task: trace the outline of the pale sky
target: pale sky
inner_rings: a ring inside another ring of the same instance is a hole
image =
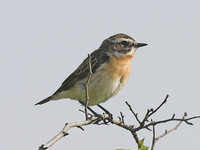
[[[138,50],[136,55],[132,62],[132,72],[128,83],[120,93],[102,105],[113,113],[114,117],[118,116],[121,110],[124,114],[126,123],[136,123],[124,102],[128,101],[139,115],[143,116],[147,108],[155,107],[161,103],[167,94],[170,95],[168,103],[157,113],[153,119],[165,119],[171,117],[174,113],[181,117],[185,111],[189,116],[200,115],[200,97],[199,93],[200,87],[200,58],[200,51],[199,47],[200,39],[200,2],[197,0],[170,0],[164,1],[156,0],[146,1],[142,0],[138,1],[130,0],[123,1],[109,0],[94,1],[90,0],[79,1],[59,0],[55,1],[51,0],[36,0],[32,1],[22,0],[9,0],[0,2],[0,72],[1,75],[0,82],[1,99],[0,104],[0,150],[23,150],[27,149],[32,150],[36,150],[41,144],[45,143],[57,134],[63,127],[66,122],[85,120],[84,115],[78,111],[82,107],[78,102],[67,99],[58,101],[53,101],[41,106],[34,106],[34,104],[52,94],[61,84],[66,78],[83,60],[89,53],[98,48],[103,40],[116,33],[124,33],[133,37],[136,41],[147,43],[149,45]],[[125,148],[134,150],[137,146],[129,132],[116,126],[98,126],[93,125],[85,127],[84,133],[78,129],[73,129],[69,131],[69,136],[62,139],[48,150],[62,150],[66,149],[81,150],[113,150],[119,148]],[[195,149],[200,146],[200,120],[194,120],[194,126],[182,124],[178,130],[165,137],[156,143],[155,149],[160,150]],[[138,134],[141,139],[145,136],[145,145],[151,145],[151,132],[143,131]],[[157,136],[165,131],[164,130],[175,126],[177,124],[171,123],[164,126],[157,126]]]

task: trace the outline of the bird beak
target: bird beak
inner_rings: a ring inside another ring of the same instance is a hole
[[[141,47],[146,46],[148,44],[144,43],[138,43],[134,46],[138,48]]]

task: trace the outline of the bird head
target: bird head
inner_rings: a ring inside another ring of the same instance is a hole
[[[104,40],[101,46],[102,48],[102,49],[106,50],[107,55],[112,56],[120,57],[123,56],[134,56],[136,50],[140,47],[146,46],[148,44],[144,43],[140,43],[136,42],[133,38],[125,34],[120,33],[115,35],[114,35]]]

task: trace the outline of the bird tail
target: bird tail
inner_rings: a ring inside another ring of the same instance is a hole
[[[50,96],[45,99],[35,104],[36,105],[40,105],[48,102],[53,98]]]

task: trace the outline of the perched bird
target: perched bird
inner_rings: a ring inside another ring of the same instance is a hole
[[[91,70],[93,74],[90,77],[90,81],[88,87],[89,99],[88,106],[96,105],[106,101],[110,98],[118,93],[128,80],[130,74],[131,64],[131,60],[134,56],[137,48],[148,45],[144,43],[138,43],[131,37],[125,34],[120,33],[112,36],[104,40],[100,47],[96,50],[92,52],[90,56],[85,59],[74,72],[70,74],[68,78],[64,81],[59,89],[55,93],[43,100],[34,105],[44,104],[49,101],[53,100],[57,100],[65,98],[68,98],[79,101],[80,103],[84,104],[86,100],[86,90],[85,86],[88,80],[89,75]],[[90,64],[88,59],[90,58]]]

